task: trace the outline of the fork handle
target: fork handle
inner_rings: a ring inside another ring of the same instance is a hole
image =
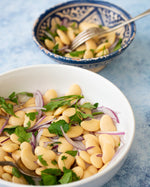
[[[137,16],[126,21],[108,30],[110,31],[107,32],[111,32],[118,29],[119,28],[132,22],[141,18],[150,14],[150,9],[149,9],[144,12],[138,15]]]

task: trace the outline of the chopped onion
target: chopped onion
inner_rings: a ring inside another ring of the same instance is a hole
[[[40,91],[38,89],[34,94],[35,99],[35,103],[37,107],[43,107],[44,104],[43,97]],[[40,110],[39,108],[38,113],[37,119],[39,119],[41,117],[42,113],[41,108]]]
[[[51,40],[52,38],[52,40],[55,44],[55,39],[54,38],[49,32],[45,31],[44,32],[45,36],[46,34]]]
[[[84,140],[83,136],[79,136],[71,139],[74,141],[80,141]]]
[[[0,142],[0,144],[4,143],[5,142],[11,138],[9,137]]]
[[[36,137],[36,140],[35,147],[38,146],[41,136],[43,132],[43,129],[40,129]]]
[[[27,107],[22,109],[18,109],[24,111],[31,110],[35,110],[33,109],[40,110],[46,110],[46,108],[37,106],[32,106],[34,107]]]
[[[117,112],[115,112],[111,109],[107,107],[103,106],[96,108],[103,111],[101,112],[105,112],[104,113],[109,115],[116,123],[119,123],[119,119],[116,113]]]
[[[3,131],[3,130],[7,124],[9,119],[10,118],[6,119],[5,123],[3,125],[0,130],[0,136],[1,134]]]
[[[63,135],[67,141],[69,143],[76,148],[80,150],[86,150],[85,145],[84,144],[80,144],[76,142],[69,138],[65,132],[64,131],[62,127],[63,126],[60,126],[61,130],[63,134]]]
[[[95,132],[98,134],[102,134],[115,135],[124,135],[125,133],[126,132],[113,131],[99,131]]]

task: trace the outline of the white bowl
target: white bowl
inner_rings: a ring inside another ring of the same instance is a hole
[[[124,139],[124,145],[115,158],[105,169],[98,173],[88,178],[75,182],[59,186],[64,187],[72,187],[76,186],[85,187],[94,187],[98,186],[99,187],[109,181],[116,173],[120,168],[124,162],[126,158],[132,143],[134,136],[135,126],[135,122],[133,112],[130,105],[128,101],[121,91],[114,85],[109,81],[97,74],[87,70],[80,68],[71,66],[63,65],[35,65],[37,66],[32,66],[16,69],[0,75],[0,96],[8,96],[13,91],[17,92],[24,91],[35,91],[38,89],[43,92],[49,88],[53,88],[57,91],[59,95],[63,95],[67,91],[71,84],[76,83],[80,85],[82,89],[83,94],[87,100],[93,103],[98,102],[102,105],[110,108],[117,112],[120,122],[118,126],[118,130],[125,132]],[[0,186],[3,187],[28,187],[28,185],[22,185],[8,182],[0,179]],[[54,187],[58,187],[58,185],[54,185]]]

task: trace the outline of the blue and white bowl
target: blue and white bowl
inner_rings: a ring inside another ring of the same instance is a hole
[[[136,30],[135,24],[134,22],[123,27],[117,32],[123,37],[122,46],[120,49],[105,56],[100,57],[96,58],[86,59],[80,59],[76,60],[73,58],[69,58],[58,55],[51,52],[45,48],[40,38],[44,35],[44,31],[48,27],[53,28],[55,24],[62,22],[65,18],[69,22],[75,22],[78,24],[83,21],[97,23],[95,24],[103,25],[109,27],[113,27],[131,18],[131,17],[126,11],[119,7],[115,5],[108,2],[95,0],[76,0],[72,1],[68,1],[51,8],[47,10],[42,14],[40,16],[36,21],[33,28],[33,38],[36,43],[43,52],[50,57],[55,60],[62,64],[66,64],[70,65],[77,66],[97,72],[101,70],[107,64],[111,62],[111,59],[117,56],[123,52],[130,44],[133,40],[135,36]]]

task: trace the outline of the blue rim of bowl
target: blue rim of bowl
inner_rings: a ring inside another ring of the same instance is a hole
[[[136,31],[136,29],[135,22],[130,23],[131,28],[132,32],[132,35],[125,45],[124,43],[124,45],[121,48],[116,51],[104,56],[95,58],[87,59],[80,59],[70,58],[58,55],[51,52],[42,45],[39,42],[36,37],[36,31],[40,22],[47,14],[48,13],[63,6],[71,4],[74,4],[79,3],[77,4],[86,3],[97,4],[101,4],[106,6],[113,7],[124,13],[125,16],[129,19],[131,19],[132,18],[130,14],[126,11],[120,7],[114,4],[110,3],[106,1],[88,0],[76,0],[72,1],[67,1],[60,4],[58,4],[50,8],[43,12],[35,22],[33,26],[32,33],[33,39],[34,41],[41,50],[42,51],[47,55],[52,58],[60,62],[61,60],[63,64],[64,63],[67,63],[71,65],[84,65],[101,63],[101,65],[105,65],[106,64],[113,58],[117,56],[125,50],[131,43],[135,37]]]

